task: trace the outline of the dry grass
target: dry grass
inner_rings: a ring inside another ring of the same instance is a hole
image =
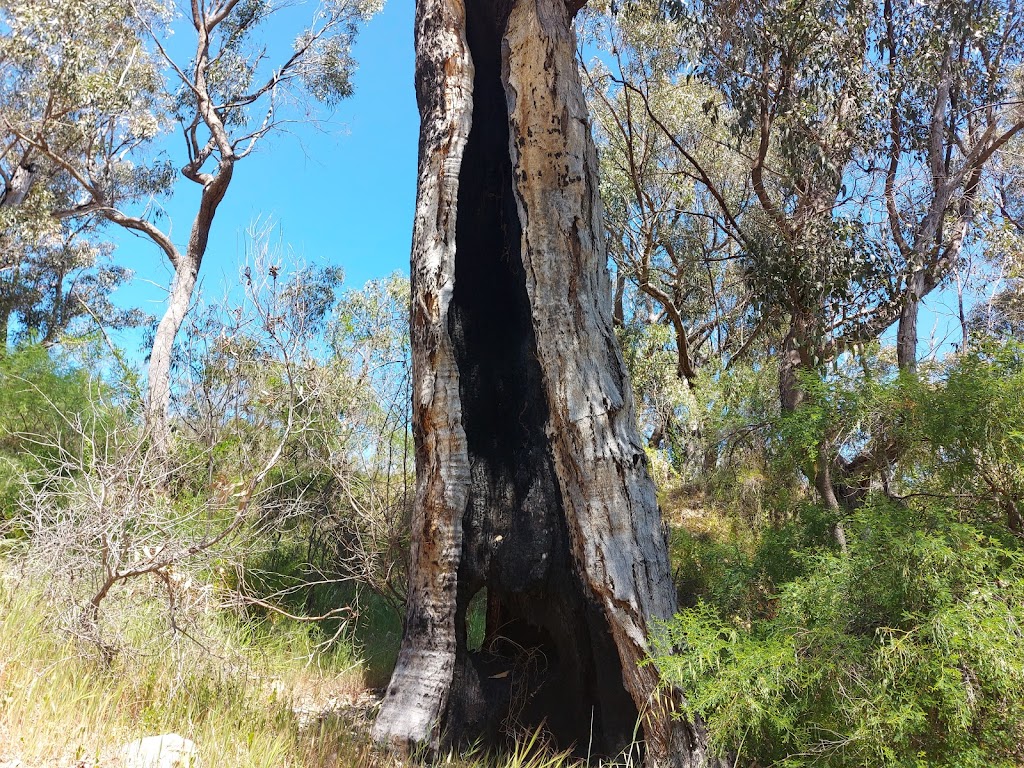
[[[377,696],[365,686],[365,667],[346,652],[319,656],[281,628],[278,636],[246,637],[239,633],[210,638],[206,649],[181,638],[165,643],[162,654],[126,648],[107,660],[80,642],[55,630],[51,609],[37,590],[0,581],[0,768],[116,768],[120,746],[141,736],[175,732],[197,743],[203,765],[230,768],[401,768],[410,764],[376,749],[367,738]],[[568,768],[576,764],[566,755],[546,751],[536,734],[499,760],[478,755],[442,755],[437,762],[457,768]]]
[[[176,732],[197,742],[204,765],[249,768],[292,766],[366,766],[387,764],[366,744],[361,723],[369,714],[374,702],[366,697],[360,664],[339,664],[338,657],[313,659],[295,652],[296,639],[256,642],[240,634],[202,639],[217,646],[203,648],[193,641],[178,637],[164,643],[163,653],[124,648],[112,660],[104,660],[89,648],[56,632],[38,591],[7,586],[0,590],[0,764],[20,760],[24,766],[113,766],[118,746],[145,735]]]

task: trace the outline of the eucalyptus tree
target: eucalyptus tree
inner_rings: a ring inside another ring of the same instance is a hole
[[[702,364],[711,356],[723,357],[741,350],[752,318],[750,295],[741,270],[741,243],[735,237],[712,193],[726,196],[729,211],[741,208],[749,191],[736,156],[725,147],[728,138],[703,107],[712,92],[699,84],[648,94],[659,103],[655,110],[686,143],[687,151],[702,158],[709,184],[693,176],[691,166],[646,111],[644,100],[628,88],[621,88],[621,80],[599,61],[584,68],[601,165],[601,186],[609,253],[618,272],[655,303],[655,319],[671,326],[675,339],[677,376],[692,386]],[[618,69],[630,66],[617,54]],[[650,61],[647,48],[641,54]]]
[[[657,503],[634,418],[632,396],[615,335],[594,147],[576,61],[572,19],[579,6],[556,0],[418,0],[416,16],[416,82],[421,121],[418,191],[413,237],[411,323],[414,434],[417,469],[405,631],[399,657],[373,730],[377,741],[436,748],[443,740],[491,740],[543,726],[560,745],[596,755],[614,755],[640,735],[649,766],[710,766],[702,724],[674,716],[681,692],[661,685],[657,671],[646,663],[649,632],[675,610],[675,597]],[[486,624],[481,648],[470,647],[466,614],[476,594],[486,595]]]
[[[1021,12],[1015,2],[925,2],[908,5],[872,0],[819,0],[796,4],[783,0],[703,0],[692,3],[628,3],[614,13],[618,35],[609,46],[622,64],[615,73],[621,94],[634,93],[644,106],[642,117],[658,126],[676,154],[680,174],[704,188],[720,212],[715,222],[737,242],[750,293],[761,315],[785,320],[777,344],[780,369],[780,404],[784,411],[795,411],[806,397],[801,376],[819,373],[845,350],[875,338],[896,324],[899,367],[912,372],[916,366],[917,322],[921,301],[950,275],[970,238],[984,179],[1001,149],[1024,127],[1024,114],[1015,95],[1015,75],[1021,63]],[[845,478],[892,458],[892,450],[874,450],[851,460],[827,450],[823,448],[810,471],[823,498],[836,510],[850,489]],[[704,107],[714,127],[681,122],[668,94],[694,92],[696,82],[709,92]],[[746,179],[748,195],[730,199],[715,172],[720,146],[730,148]],[[658,43],[655,56],[648,54],[653,29],[675,43]],[[700,150],[708,139],[717,151]]]
[[[73,178],[48,159],[49,154],[71,159],[81,167],[104,167],[108,184],[143,192],[153,186],[146,173],[126,162],[126,156],[154,137],[158,129],[159,79],[156,64],[142,47],[142,17],[159,17],[159,8],[155,4],[108,0],[93,2],[52,2],[48,0],[5,0],[0,3],[0,293],[0,351],[7,345],[9,328],[17,327],[19,336],[49,343],[58,339],[75,320],[82,317],[113,325],[141,321],[141,313],[115,310],[108,294],[127,277],[127,271],[109,264],[109,249],[96,234],[98,216],[75,216],[82,192]]]
[[[699,450],[705,436],[692,395],[700,374],[710,361],[717,370],[720,360],[735,363],[747,355],[766,325],[755,310],[742,268],[742,249],[712,192],[725,194],[729,211],[741,209],[751,194],[737,155],[729,149],[726,128],[705,108],[714,91],[701,83],[691,81],[679,87],[651,88],[647,93],[662,124],[653,120],[642,97],[622,84],[646,67],[666,69],[675,66],[679,57],[676,34],[649,9],[654,23],[632,24],[629,42],[636,56],[623,53],[627,45],[621,27],[609,14],[593,11],[584,15],[583,40],[605,43],[609,56],[581,64],[600,158],[600,177],[609,255],[616,268],[616,315],[636,393],[641,424],[651,447],[666,449],[677,469],[694,458],[695,447],[707,459],[712,453]],[[687,152],[702,157],[711,183],[693,175],[693,168],[661,128],[669,123]],[[633,6],[617,15],[640,13],[639,7]],[[664,371],[666,354],[674,358]]]
[[[885,59],[878,76],[885,127],[882,145],[874,155],[876,178],[881,175],[891,246],[905,265],[901,277],[897,350],[902,368],[914,367],[918,337],[917,320],[921,300],[941,283],[955,265],[974,227],[985,181],[1000,153],[1024,128],[1024,110],[1020,101],[1019,71],[1024,61],[1024,12],[1014,0],[928,3],[914,9],[885,0],[876,23],[879,55]]]
[[[709,1],[695,3],[627,4],[618,16],[629,66],[620,69],[625,88],[636,92],[695,177],[715,192],[709,159],[684,144],[692,140],[673,125],[663,90],[692,88],[691,78],[713,90],[706,109],[727,127],[746,172],[755,206],[734,207],[724,195],[712,195],[722,208],[721,220],[741,242],[752,286],[762,301],[791,315],[783,352],[784,368],[814,367],[856,342],[874,338],[897,321],[901,365],[912,369],[916,358],[916,318],[920,301],[940,284],[957,259],[970,232],[982,177],[997,152],[1024,126],[1024,115],[1014,97],[1014,74],[1020,63],[1021,12],[1014,2],[925,2],[910,6],[876,1],[792,3],[773,0]],[[640,57],[655,16],[666,8],[660,23],[676,32],[676,57]],[[802,395],[790,386],[782,398],[792,408]]]
[[[308,112],[296,112],[299,95],[331,105],[352,93],[350,48],[359,24],[378,8],[377,0],[330,0],[315,6],[289,49],[277,50],[262,32],[290,5],[258,0],[193,0],[181,22],[173,17],[173,6],[114,0],[107,5],[83,1],[11,0],[10,18],[20,24],[8,58],[12,74],[5,75],[5,83],[24,83],[17,97],[25,106],[3,119],[9,147],[15,147],[21,169],[46,165],[77,183],[77,197],[71,209],[53,212],[59,216],[92,216],[128,229],[153,243],[174,270],[167,307],[156,329],[149,361],[147,421],[159,453],[168,449],[172,354],[176,337],[191,303],[215,217],[231,184],[236,164],[289,122],[309,119]],[[178,177],[195,184],[199,192],[186,243],[178,244],[151,200],[170,191]],[[169,158],[174,146],[169,136],[158,146],[154,141],[162,130],[174,127],[182,139],[176,161]],[[9,174],[15,198],[22,199],[22,170]],[[190,42],[171,41],[171,32],[186,33]],[[59,29],[52,40],[50,27]]]
[[[136,327],[146,322],[147,316],[136,308],[120,308],[112,302],[110,294],[130,277],[130,271],[110,260],[111,245],[95,238],[89,230],[93,222],[79,223],[68,222],[53,233],[49,233],[30,243],[15,242],[11,259],[0,273],[0,356],[11,343],[38,343],[48,347],[70,336],[79,338],[96,330],[97,326],[106,329]],[[6,246],[13,239],[0,234],[0,242]]]

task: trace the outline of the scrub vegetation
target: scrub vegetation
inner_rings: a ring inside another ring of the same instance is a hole
[[[610,280],[607,310],[630,377],[644,464],[656,484],[679,613],[652,626],[648,666],[674,695],[675,717],[706,729],[708,757],[735,768],[1024,766],[1024,112],[1021,95],[1024,9],[1002,0],[896,2],[809,0],[593,3],[575,16],[581,81],[593,121]],[[527,672],[486,668],[491,708],[507,683],[511,701],[489,744],[446,744],[432,754],[395,755],[372,743],[370,730],[399,653],[409,593],[416,471],[409,309],[417,287],[398,274],[352,288],[329,258],[303,265],[259,222],[245,235],[246,253],[226,285],[195,287],[205,243],[163,248],[159,203],[182,178],[223,197],[233,164],[295,115],[296,97],[333,103],[351,93],[349,44],[375,3],[326,3],[281,69],[264,71],[260,43],[271,2],[197,3],[185,26],[200,37],[195,60],[180,65],[160,46],[182,22],[162,3],[0,1],[0,766],[115,766],[120,744],[170,731],[196,741],[204,766],[399,766],[427,757],[464,768],[566,768],[598,754],[597,743],[565,742],[600,704],[566,700],[581,682],[565,671],[562,730],[540,713],[547,658],[531,653]],[[456,262],[452,332],[472,455],[491,459],[497,526],[515,517],[527,497],[543,501],[552,531],[566,518],[541,395],[545,390],[523,258],[506,250],[521,234],[508,159],[501,63],[495,54],[480,66],[480,132],[469,145],[460,247],[479,259]],[[515,598],[518,571],[490,583],[491,553],[479,547],[459,614],[463,658],[498,659],[497,648],[556,633],[562,603],[533,606]],[[115,303],[112,292],[131,277],[108,238],[111,224],[142,232],[170,259],[185,311],[161,322]],[[568,536],[556,540],[565,604],[590,611]],[[113,334],[150,326],[161,381]],[[618,744],[637,712],[628,708],[589,733]],[[175,125],[189,146],[177,167],[159,150]],[[637,742],[603,765],[641,766],[645,747]],[[523,570],[538,551],[529,540],[506,549]],[[487,27],[471,45],[499,42],[501,29]],[[500,607],[512,631],[495,634],[492,613]],[[610,640],[591,655],[618,663]]]

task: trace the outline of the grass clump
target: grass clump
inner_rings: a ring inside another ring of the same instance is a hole
[[[192,639],[170,635],[145,612],[122,618],[134,627],[125,635],[147,640],[136,645],[122,645],[115,657],[104,656],[54,628],[53,619],[39,589],[6,581],[0,591],[0,742],[28,765],[71,759],[99,765],[110,759],[119,745],[145,735],[176,732],[197,742],[204,764],[252,767],[274,766],[378,765],[352,717],[336,716],[337,702],[364,690],[363,671],[349,639],[328,650],[316,649],[317,635],[306,626],[277,622],[272,629],[258,622],[232,622],[223,615],[212,616],[205,626],[206,636]]]

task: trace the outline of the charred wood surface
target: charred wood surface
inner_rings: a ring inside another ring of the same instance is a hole
[[[643,664],[656,620],[669,618],[676,607],[664,533],[635,418],[625,367],[615,339],[597,176],[597,159],[575,61],[572,7],[556,0],[419,0],[417,8],[417,91],[422,119],[417,207],[412,257],[413,418],[417,453],[417,487],[409,597],[403,646],[375,728],[376,739],[403,746],[482,741],[499,747],[540,727],[560,746],[582,755],[614,755],[639,738],[648,766],[709,766],[703,728],[671,717],[681,693],[663,689],[655,667]],[[470,648],[466,614],[478,593],[487,604],[483,643]]]

